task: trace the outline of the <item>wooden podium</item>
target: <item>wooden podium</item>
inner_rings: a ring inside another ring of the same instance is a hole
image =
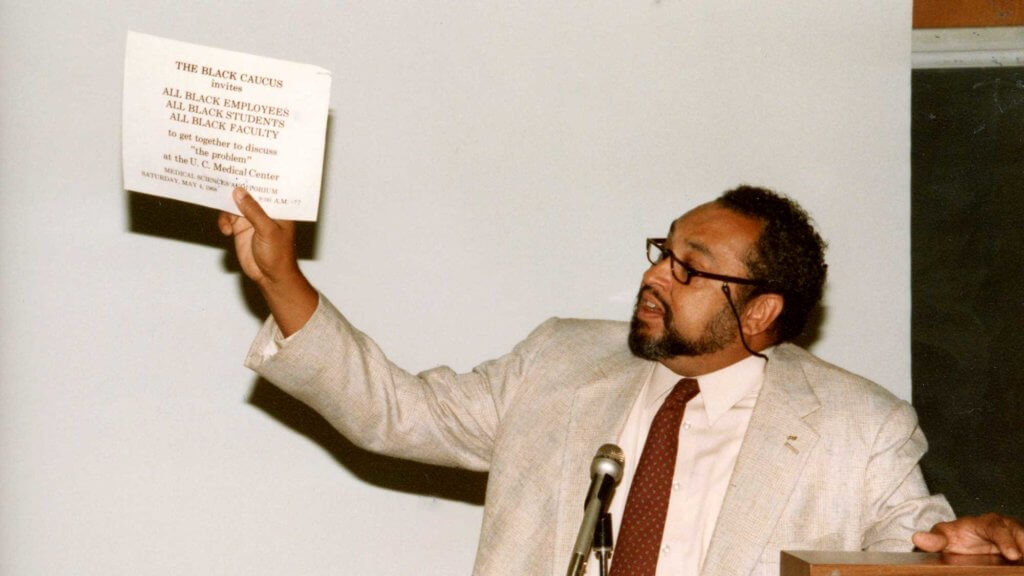
[[[779,576],[1018,576],[1024,576],[1024,561],[1010,562],[998,555],[956,555],[932,553],[843,552],[839,551],[782,551]]]

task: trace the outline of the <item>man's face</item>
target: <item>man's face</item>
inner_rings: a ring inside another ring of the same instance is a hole
[[[644,275],[631,323],[629,345],[632,352],[642,358],[658,361],[680,356],[701,356],[711,354],[739,344],[737,325],[721,287],[721,281],[694,276],[686,286],[672,277],[671,262],[667,259],[650,267]],[[702,271],[740,277],[749,277],[745,263],[746,256],[757,240],[762,226],[759,222],[712,203],[695,208],[673,223],[666,245],[677,258],[691,267]]]

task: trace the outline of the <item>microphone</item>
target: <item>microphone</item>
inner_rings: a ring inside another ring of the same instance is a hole
[[[615,444],[604,444],[598,450],[591,464],[591,482],[585,504],[584,515],[569,565],[568,576],[580,576],[584,572],[594,539],[596,529],[600,516],[605,513],[614,488],[622,478],[624,461],[624,452]]]

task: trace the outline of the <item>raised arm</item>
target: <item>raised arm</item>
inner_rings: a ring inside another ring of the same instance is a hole
[[[301,328],[316,310],[318,303],[318,293],[300,271],[295,253],[295,222],[273,220],[264,211],[257,201],[241,188],[236,188],[232,195],[243,216],[221,212],[218,219],[219,228],[224,235],[233,236],[238,259],[244,273],[256,283],[283,335],[287,337]]]

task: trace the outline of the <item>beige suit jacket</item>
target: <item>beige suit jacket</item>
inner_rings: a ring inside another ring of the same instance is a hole
[[[313,407],[354,443],[376,452],[430,463],[490,471],[474,575],[564,575],[581,519],[591,460],[599,445],[617,440],[632,405],[654,364],[633,357],[625,344],[628,326],[620,322],[553,319],[544,323],[510,353],[461,375],[444,366],[413,376],[390,362],[371,339],[355,329],[324,297],[308,324],[272,354],[276,328],[269,320],[251,348],[246,364],[286,391]],[[764,385],[755,407],[702,569],[702,576],[777,575],[781,549],[910,550],[910,534],[953,516],[943,497],[929,495],[917,464],[927,447],[911,407],[875,384],[826,363],[793,345],[780,345],[771,351]]]

